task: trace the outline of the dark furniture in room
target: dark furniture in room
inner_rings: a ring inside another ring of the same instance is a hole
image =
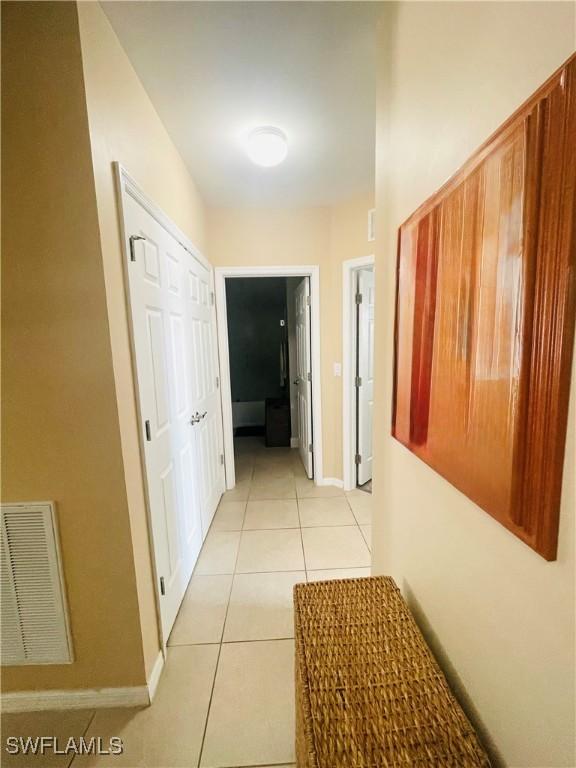
[[[265,402],[265,441],[267,447],[290,447],[291,430],[290,417],[290,404],[287,399],[275,398],[267,398]]]

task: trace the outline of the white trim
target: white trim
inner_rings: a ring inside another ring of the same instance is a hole
[[[117,184],[121,194],[120,202],[123,203],[123,195],[128,194],[153,217],[156,221],[206,268],[210,272],[214,268],[195,245],[170,218],[166,213],[149,198],[145,194],[137,183],[124,167],[117,160],[113,164],[116,174]],[[120,212],[123,213],[123,205]]]
[[[343,488],[344,486],[343,480],[336,478],[326,477],[317,485],[328,486],[334,486],[339,488]]]
[[[2,694],[1,712],[10,713],[27,712],[31,711],[83,709],[149,706],[150,698],[148,686],[142,686],[94,689],[53,690],[41,691],[26,691]]]
[[[219,274],[219,268],[215,269],[215,295],[218,342],[218,352],[220,363],[220,391],[223,427],[223,445],[225,460],[225,467],[226,489],[232,489],[235,485],[235,470],[233,432],[233,417],[232,410],[228,334],[225,282],[225,277]]]
[[[343,486],[345,490],[353,490],[356,486],[355,447],[356,417],[354,391],[355,365],[354,359],[355,355],[354,289],[353,280],[356,272],[360,269],[374,265],[374,255],[367,256],[348,260],[343,263],[343,295],[342,299],[343,319],[343,327],[342,331],[343,343],[342,367],[343,387]]]
[[[299,438],[297,438],[291,437],[290,443],[290,447],[293,448],[299,448]]]
[[[155,661],[149,678],[147,684],[148,693],[150,702],[152,702],[156,693],[158,685],[164,666],[164,655],[162,651],[160,651],[157,656]]]
[[[318,264],[303,266],[218,267],[214,269],[219,353],[221,369],[221,390],[226,478],[226,488],[231,489],[235,484],[234,453],[229,360],[228,334],[225,283],[226,278],[243,277],[310,277],[311,313],[313,438],[314,448],[314,478],[317,485],[322,484],[323,474],[320,350],[320,289]]]

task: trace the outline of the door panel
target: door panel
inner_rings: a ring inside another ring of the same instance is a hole
[[[311,358],[310,329],[310,308],[309,301],[310,295],[309,278],[304,278],[295,291],[296,345],[296,376],[299,428],[299,445],[300,455],[308,477],[313,478],[313,454],[309,447],[313,443],[312,426]]]
[[[358,275],[358,292],[362,296],[362,300],[358,307],[358,329],[357,336],[358,352],[357,357],[358,363],[357,372],[362,384],[357,387],[357,426],[358,438],[357,453],[361,456],[358,466],[358,484],[362,485],[372,479],[373,429],[374,364],[374,274],[373,270],[359,270]]]
[[[166,376],[166,356],[164,346],[164,335],[162,310],[158,308],[147,307],[146,311],[147,319],[148,343],[149,353],[152,372],[152,391],[154,406],[156,433],[169,426],[168,382]]]
[[[189,388],[186,361],[186,353],[184,341],[184,328],[182,316],[172,314],[170,318],[172,346],[173,373],[175,386],[175,392],[176,396],[175,400],[177,415],[181,418],[188,410],[188,404],[189,400],[188,396]]]
[[[202,347],[201,338],[202,329],[200,320],[196,318],[192,318],[192,348],[191,350],[193,358],[193,380],[194,384],[192,392],[194,400],[197,401],[204,397],[204,375],[200,355]]]
[[[175,470],[171,462],[160,475],[162,491],[163,513],[163,518],[166,523],[166,536],[168,551],[168,560],[169,566],[168,581],[170,585],[178,577],[181,561],[181,555],[179,542],[178,519],[178,513],[176,503],[176,497],[174,471]]]
[[[184,489],[185,495],[184,502],[184,537],[185,547],[189,552],[194,551],[195,547],[195,539],[198,529],[198,522],[200,518],[199,502],[194,483],[190,482],[185,484]],[[180,454],[180,459],[181,469],[183,476],[195,479],[197,475],[196,468],[196,462],[193,453],[193,447],[192,443],[188,443],[182,450]]]

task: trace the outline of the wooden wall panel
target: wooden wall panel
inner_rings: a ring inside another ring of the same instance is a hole
[[[500,128],[446,184],[408,219],[399,231],[394,412],[393,435],[407,447],[548,560],[556,556],[561,483],[574,326],[576,226],[576,56],[572,58]]]

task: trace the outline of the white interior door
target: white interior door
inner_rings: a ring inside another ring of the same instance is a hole
[[[373,432],[374,354],[374,273],[373,269],[358,270],[358,294],[362,297],[358,307],[357,358],[357,433],[358,437],[357,452],[359,459],[357,466],[357,481],[360,486],[372,479]]]
[[[197,438],[198,484],[203,534],[207,533],[225,485],[222,439],[222,418],[219,393],[219,372],[215,322],[215,311],[208,270],[188,253],[186,289],[192,356],[192,368],[191,373],[193,400],[192,405],[194,428]]]
[[[313,441],[312,432],[312,410],[310,320],[310,291],[309,278],[305,277],[295,290],[296,349],[296,376],[293,383],[297,386],[298,417],[299,427],[299,451],[308,477],[313,478],[313,453],[311,449]]]
[[[206,388],[200,390],[196,385],[197,378],[206,376],[205,351],[211,347],[204,340],[209,334],[201,334],[199,339],[194,325],[195,309],[193,277],[198,280],[199,314],[211,320],[209,294],[202,304],[204,283],[208,294],[209,272],[138,203],[126,194],[124,207],[125,229],[131,255],[127,269],[143,443],[156,575],[159,581],[161,626],[164,640],[168,638],[207,530],[203,528],[205,496],[200,489],[205,459],[200,424],[209,422],[208,416],[197,421],[193,416],[201,404],[206,405]]]

